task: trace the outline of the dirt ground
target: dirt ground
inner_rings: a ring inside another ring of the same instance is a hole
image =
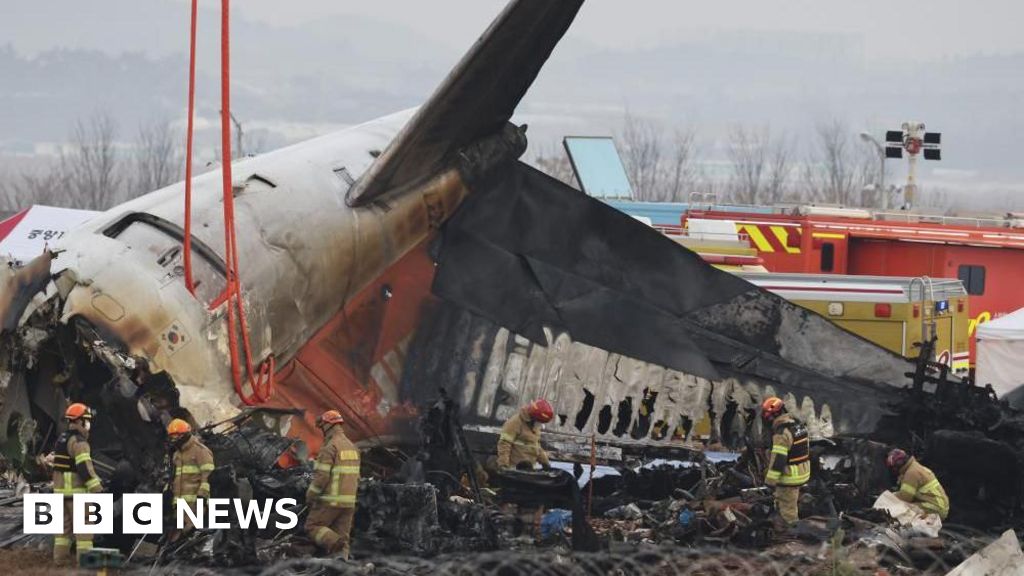
[[[21,576],[52,575],[70,576],[94,574],[90,571],[69,569],[60,569],[52,566],[50,553],[44,551],[24,549],[0,549],[0,569],[4,574]]]

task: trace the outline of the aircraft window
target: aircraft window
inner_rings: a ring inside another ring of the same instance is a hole
[[[832,272],[834,268],[834,244],[830,242],[827,242],[822,245],[821,251],[820,270],[823,272]]]
[[[143,251],[152,256],[154,262],[166,271],[166,276],[184,283],[183,239],[185,234],[176,224],[148,214],[136,213],[127,216],[104,230],[103,234],[111,238],[115,238],[136,250]],[[193,277],[196,284],[196,297],[205,302],[212,302],[224,288],[225,280],[225,266],[219,256],[203,243],[193,237],[192,248],[192,261]]]
[[[983,295],[985,288],[985,280],[986,270],[984,266],[974,265],[960,265],[958,268],[958,277],[962,282],[969,295]]]

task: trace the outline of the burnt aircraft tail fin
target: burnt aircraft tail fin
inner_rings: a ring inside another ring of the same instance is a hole
[[[839,433],[878,431],[914,363],[839,327],[823,317],[705,262],[702,258],[651,227],[518,161],[482,180],[445,225],[436,248],[435,296],[541,346],[554,347],[563,334],[575,342],[669,369],[738,390],[752,383],[762,395],[769,389],[783,397],[792,394],[794,408],[809,398],[817,406],[829,405],[827,424]],[[437,354],[445,367],[466,354],[455,350]],[[418,381],[436,384],[443,378],[422,374]],[[450,342],[472,341],[462,334]]]
[[[460,150],[470,144],[500,131],[508,121],[517,105],[581,7],[583,0],[512,0],[425,103],[350,191],[348,201],[350,205],[364,204],[390,191],[399,189],[429,178]]]

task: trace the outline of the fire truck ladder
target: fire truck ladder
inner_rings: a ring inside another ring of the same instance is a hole
[[[914,302],[914,288],[915,284],[920,284],[921,304],[921,336],[922,340],[921,345],[923,350],[926,342],[930,342],[937,337],[937,324],[935,318],[934,309],[928,310],[932,307],[925,304],[934,302],[934,286],[932,280],[929,276],[922,276],[911,279],[907,295],[912,305]]]

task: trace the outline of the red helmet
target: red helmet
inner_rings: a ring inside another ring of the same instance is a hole
[[[528,415],[535,421],[542,423],[550,422],[554,416],[553,408],[549,402],[546,399],[540,398],[531,402],[527,408]]]
[[[67,407],[65,414],[65,418],[70,421],[74,421],[80,419],[92,419],[92,412],[84,403],[73,403]]]
[[[886,459],[886,466],[894,472],[898,472],[906,464],[910,457],[904,450],[897,448],[889,452]]]
[[[340,424],[344,424],[344,419],[338,410],[328,410],[319,416],[316,423],[318,427],[326,425]]]
[[[771,422],[785,411],[784,403],[780,398],[772,396],[767,398],[763,401],[761,406],[762,412],[762,419],[767,422]]]

